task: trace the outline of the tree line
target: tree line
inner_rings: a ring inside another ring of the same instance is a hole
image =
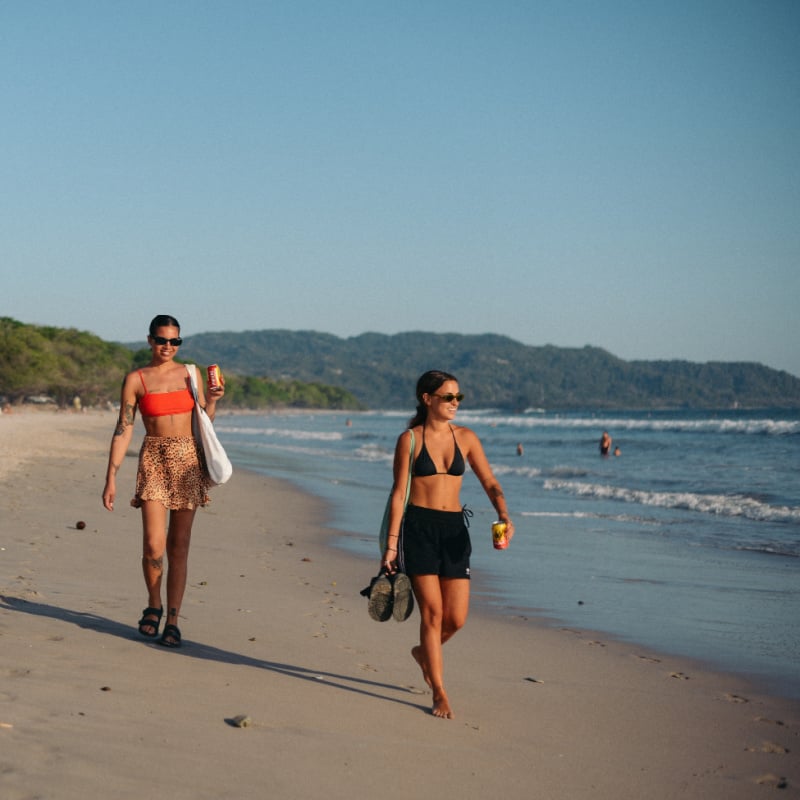
[[[5,403],[19,403],[32,399],[51,402],[62,407],[70,405],[77,396],[83,406],[103,406],[118,402],[123,375],[150,362],[150,350],[146,348],[133,349],[120,343],[107,342],[92,334],[78,330],[25,324],[9,318],[0,318],[0,395]],[[359,410],[364,408],[357,399],[341,387],[329,386],[317,381],[284,380],[231,373],[226,375],[225,405],[229,408],[263,409],[284,407]]]
[[[226,377],[226,407],[256,409],[283,407],[354,410],[373,409],[413,409],[416,378],[427,369],[442,369],[456,375],[471,407],[504,409],[518,413],[534,407],[549,410],[699,408],[800,408],[800,378],[751,362],[625,361],[597,347],[561,348],[550,345],[533,347],[496,334],[466,335],[413,332],[390,335],[368,333],[346,339],[313,331],[261,330],[231,336],[228,331],[185,336],[180,359],[200,365],[219,363]],[[77,397],[87,406],[117,403],[123,374],[150,361],[150,351],[139,344],[110,343],[86,331],[28,324],[0,317],[0,396],[7,402],[22,402],[25,398],[44,396],[65,407]]]

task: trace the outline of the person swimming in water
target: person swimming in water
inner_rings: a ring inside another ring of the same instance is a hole
[[[612,443],[612,439],[607,431],[603,431],[599,444],[599,450],[601,455],[605,456],[609,455]]]

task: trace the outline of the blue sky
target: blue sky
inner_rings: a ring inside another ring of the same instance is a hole
[[[795,0],[674,2],[449,2],[303,2],[30,2],[0,2],[0,263],[3,269],[0,314],[31,323],[76,327],[121,342],[143,338],[152,315],[171,312],[181,320],[183,333],[284,328],[352,336],[366,331],[498,332],[532,345],[600,346],[625,359],[755,360],[800,376],[800,5]]]

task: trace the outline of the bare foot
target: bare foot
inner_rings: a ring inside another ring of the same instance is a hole
[[[418,645],[412,648],[411,653],[413,657],[417,662],[421,669],[425,681],[428,686],[433,689],[432,684],[424,659],[421,646]]]
[[[454,715],[450,706],[448,697],[443,687],[439,687],[433,690],[433,697],[434,701],[432,709],[433,716],[446,719],[453,719]]]

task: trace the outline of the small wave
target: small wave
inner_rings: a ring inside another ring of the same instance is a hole
[[[556,466],[543,469],[534,467],[516,466],[502,464],[493,466],[494,475],[501,476],[509,475],[530,478],[541,477],[564,478],[577,478],[584,477],[589,474],[586,469],[568,466]]]
[[[243,451],[272,451],[282,453],[290,453],[310,456],[316,459],[332,460],[335,459],[347,459],[349,455],[319,447],[315,447],[312,443],[308,445],[296,444],[293,442],[275,442],[249,441],[237,443],[233,446]]]
[[[606,514],[600,513],[579,511],[563,512],[546,512],[522,511],[519,515],[523,517],[546,518],[592,519],[606,520],[623,523],[631,523],[639,525],[663,525],[659,521],[635,515],[623,514]]]
[[[541,429],[569,428],[578,430],[582,429],[624,431],[685,432],[692,433],[702,432],[736,434],[786,436],[800,433],[800,421],[794,420],[755,419],[655,419],[584,417],[570,417],[554,416],[550,417],[508,415],[492,417],[493,425],[503,425],[514,428]],[[467,413],[460,415],[459,422],[466,424],[474,424],[486,421],[480,415]]]
[[[508,476],[510,475],[529,478],[534,477],[540,477],[542,474],[542,470],[534,467],[525,467],[502,465],[491,465],[496,476]]]
[[[736,549],[743,551],[758,553],[766,555],[785,557],[800,558],[800,548],[794,549],[788,547],[777,545],[765,545],[761,546],[741,546]]]
[[[225,434],[260,437],[273,437],[304,441],[340,441],[344,438],[342,433],[336,432],[301,430],[274,427],[268,428],[261,428],[237,426],[224,427]]]
[[[653,492],[613,486],[553,479],[549,479],[544,482],[544,489],[552,491],[564,491],[575,495],[616,500],[644,505],[693,511],[721,516],[740,517],[756,521],[800,523],[800,509],[782,506],[774,506],[743,495],[724,495],[702,494],[687,492]]]
[[[389,452],[378,445],[372,444],[360,446],[353,451],[355,456],[362,460],[372,462],[379,462],[384,463],[393,461],[393,453]]]

